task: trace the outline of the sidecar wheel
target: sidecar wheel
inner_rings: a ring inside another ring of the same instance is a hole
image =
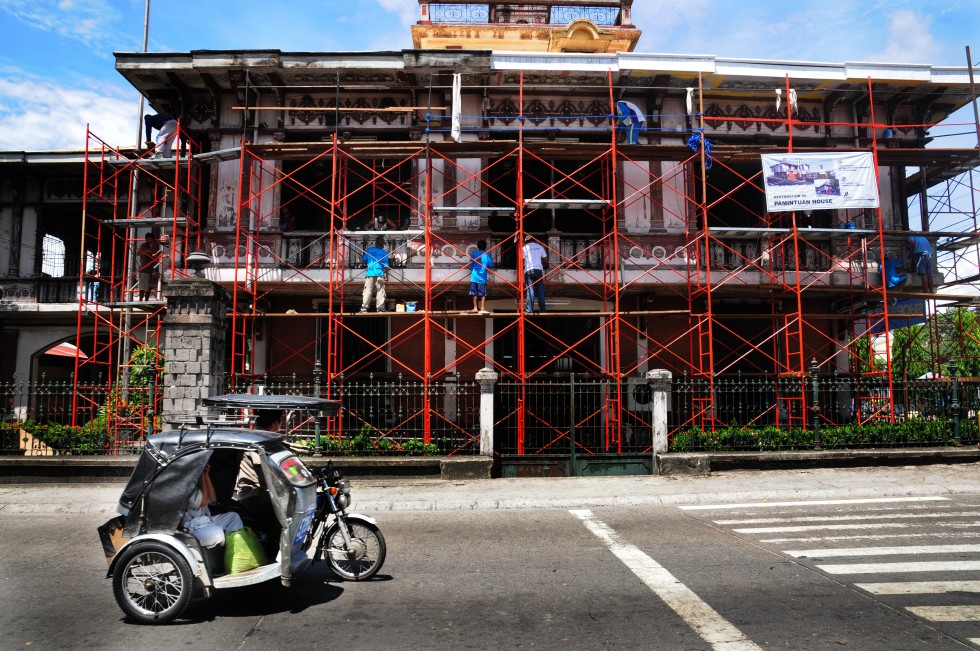
[[[326,538],[325,554],[334,573],[342,579],[352,581],[363,581],[375,575],[380,569],[384,562],[386,554],[386,544],[383,536],[378,527],[368,522],[357,520],[348,520],[347,525],[352,544],[350,549],[345,549],[344,542],[338,523],[334,523],[325,534]]]
[[[185,610],[190,600],[192,591],[192,575],[189,565],[180,554],[165,544],[154,542],[136,543],[125,550],[116,565],[113,574],[113,590],[117,603],[126,615],[141,624],[169,624]]]

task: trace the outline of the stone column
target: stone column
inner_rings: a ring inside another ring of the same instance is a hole
[[[653,463],[654,474],[659,474],[659,465],[657,455],[667,452],[668,442],[668,426],[667,419],[669,394],[672,382],[672,373],[664,369],[655,369],[647,372],[645,376],[650,387],[652,399],[652,446],[654,458]]]
[[[484,368],[476,373],[475,378],[479,382],[481,391],[480,402],[480,416],[479,420],[480,434],[480,455],[491,457],[494,449],[493,430],[494,417],[493,400],[494,387],[500,375],[490,368]]]
[[[231,303],[228,291],[214,282],[201,278],[188,278],[166,283],[162,292],[168,304],[163,321],[163,340],[161,351],[165,360],[164,389],[162,415],[166,418],[198,413],[202,398],[224,393],[225,352],[227,312]]]

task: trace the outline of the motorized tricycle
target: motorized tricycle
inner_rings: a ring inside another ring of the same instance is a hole
[[[314,561],[325,557],[336,575],[345,580],[365,580],[378,572],[385,560],[386,543],[373,517],[349,512],[350,490],[341,473],[330,464],[323,468],[307,468],[281,434],[248,428],[249,420],[206,422],[199,418],[194,426],[185,422],[177,429],[149,437],[117,505],[120,515],[98,527],[116,600],[125,614],[139,623],[156,624],[170,623],[184,611],[193,596],[210,597],[215,590],[250,585],[278,578],[286,587]],[[188,527],[186,513],[205,472],[216,496],[211,511],[237,513],[260,545],[268,562],[242,572],[229,572],[221,544],[206,548]],[[341,408],[337,401],[309,397],[238,394],[204,399],[207,406],[257,413],[262,410],[301,411],[333,415]],[[260,490],[252,491],[247,500],[241,498],[235,487],[246,464],[251,464]]]

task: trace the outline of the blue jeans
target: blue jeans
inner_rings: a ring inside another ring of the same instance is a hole
[[[546,305],[544,291],[543,271],[535,269],[525,272],[526,295],[525,300],[525,312],[528,313],[532,311],[535,297],[537,298],[540,312],[546,312]]]

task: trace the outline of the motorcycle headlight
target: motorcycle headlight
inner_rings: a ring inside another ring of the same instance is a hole
[[[340,492],[335,498],[338,509],[343,510],[349,507],[350,501],[350,496],[349,492]]]

